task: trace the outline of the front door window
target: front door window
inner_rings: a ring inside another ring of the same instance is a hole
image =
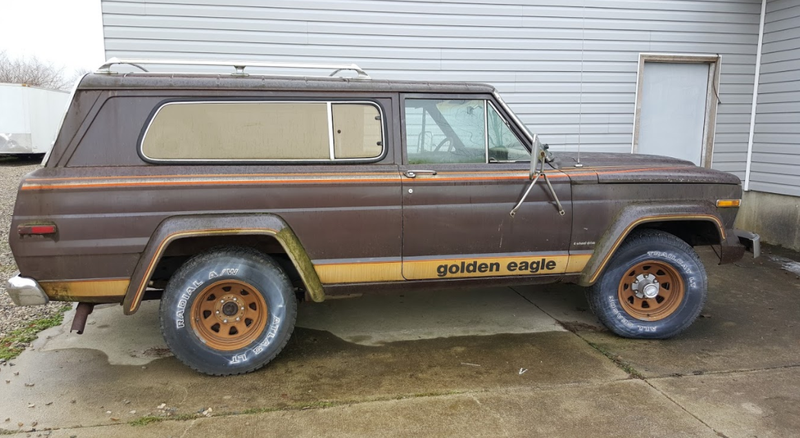
[[[530,153],[509,127],[508,123],[500,115],[491,103],[488,106],[488,120],[487,124],[488,130],[488,162],[517,161],[530,161]]]
[[[409,164],[448,163],[481,163],[529,160],[529,152],[492,104],[485,100],[455,100],[405,99],[406,143]]]
[[[408,162],[412,164],[439,163],[486,163],[486,135],[485,108],[486,104],[484,100],[439,100],[407,99],[405,109]]]

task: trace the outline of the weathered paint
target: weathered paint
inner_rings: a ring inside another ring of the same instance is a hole
[[[324,261],[314,261],[314,265],[323,284],[386,282],[407,280],[521,276],[574,273],[581,273],[590,255],[584,254],[571,255],[564,253],[518,253],[516,254],[467,254],[455,256],[427,257],[404,257],[403,261],[399,260],[389,261],[384,260],[352,261],[344,260]]]
[[[58,301],[77,301],[95,303],[120,302],[124,297],[130,281],[127,277],[120,279],[101,279],[79,280],[47,281],[39,282],[42,288],[51,300]]]
[[[135,312],[160,258],[181,238],[270,235],[290,258],[313,300],[322,301],[325,295],[361,285],[376,291],[402,285],[410,287],[438,287],[494,281],[497,285],[577,280],[578,274],[594,276],[634,224],[652,216],[707,220],[719,225],[723,262],[735,260],[740,246],[726,236],[736,215],[736,208],[715,209],[715,200],[741,197],[741,190],[735,176],[662,157],[583,153],[580,168],[573,154],[557,154],[557,161],[546,172],[567,213],[560,217],[544,184],[536,186],[514,218],[508,214],[529,181],[529,163],[437,164],[423,165],[438,173],[410,179],[403,172],[421,167],[407,164],[400,106],[405,96],[493,99],[492,87],[480,84],[355,81],[337,79],[217,78],[147,74],[111,77],[90,75],[84,79],[46,166],[24,177],[11,226],[46,220],[57,224],[58,233],[51,236],[10,236],[10,243],[22,275],[56,284],[86,278],[110,281],[129,279],[123,305],[127,313]],[[316,98],[322,89],[326,99],[356,97],[377,102],[385,114],[387,154],[375,163],[287,164],[244,163],[149,164],[139,156],[134,147],[149,116],[165,99],[218,98],[233,99]],[[77,288],[61,285],[57,296],[73,300],[97,300],[98,289]],[[543,269],[530,270],[532,256],[545,259]],[[654,209],[630,210],[632,205],[649,205]],[[120,301],[118,290],[107,301]],[[519,272],[520,261],[528,261],[526,269]],[[459,273],[449,272],[457,264]]]
[[[297,269],[310,296],[316,302],[324,301],[324,292],[319,278],[305,250],[297,237],[283,220],[274,215],[243,215],[218,215],[182,216],[168,218],[156,229],[133,274],[133,279],[125,295],[124,306],[126,314],[134,313],[138,308],[156,265],[171,243],[180,239],[195,237],[246,235],[250,236],[265,235],[274,237],[281,245]]]

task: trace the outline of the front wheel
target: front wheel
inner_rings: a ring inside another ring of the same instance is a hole
[[[161,329],[167,344],[178,359],[195,370],[209,375],[227,375],[248,373],[262,367],[274,358],[288,342],[296,320],[297,304],[289,278],[274,260],[259,252],[248,248],[226,248],[211,251],[195,256],[175,272],[165,289],[160,308]]]
[[[703,265],[696,253],[688,244],[671,234],[656,230],[642,230],[630,235],[611,260],[605,272],[589,290],[587,296],[591,308],[603,324],[617,335],[632,338],[659,339],[673,337],[689,327],[701,312],[707,297],[707,276]]]

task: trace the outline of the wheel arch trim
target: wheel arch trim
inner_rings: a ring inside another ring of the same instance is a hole
[[[222,235],[267,235],[275,238],[283,248],[298,271],[312,300],[321,303],[325,298],[323,286],[311,261],[297,236],[283,219],[273,214],[243,214],[241,215],[216,215],[176,216],[168,218],[161,222],[150,239],[134,271],[123,301],[123,310],[126,315],[135,313],[138,309],[149,281],[157,265],[170,243],[183,238]]]
[[[591,257],[582,272],[578,283],[582,286],[589,286],[595,283],[627,236],[637,227],[647,223],[669,221],[704,221],[713,223],[719,232],[720,242],[725,242],[728,237],[722,220],[708,207],[702,205],[678,206],[667,209],[651,206],[634,206],[624,209],[598,242]]]

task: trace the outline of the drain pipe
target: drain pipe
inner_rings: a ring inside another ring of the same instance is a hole
[[[743,187],[744,191],[749,191],[753,146],[758,94],[758,89],[760,78],[761,61],[766,9],[766,0],[762,0],[756,59],[754,84],[751,111],[751,116],[747,151],[745,175],[744,183]]]

